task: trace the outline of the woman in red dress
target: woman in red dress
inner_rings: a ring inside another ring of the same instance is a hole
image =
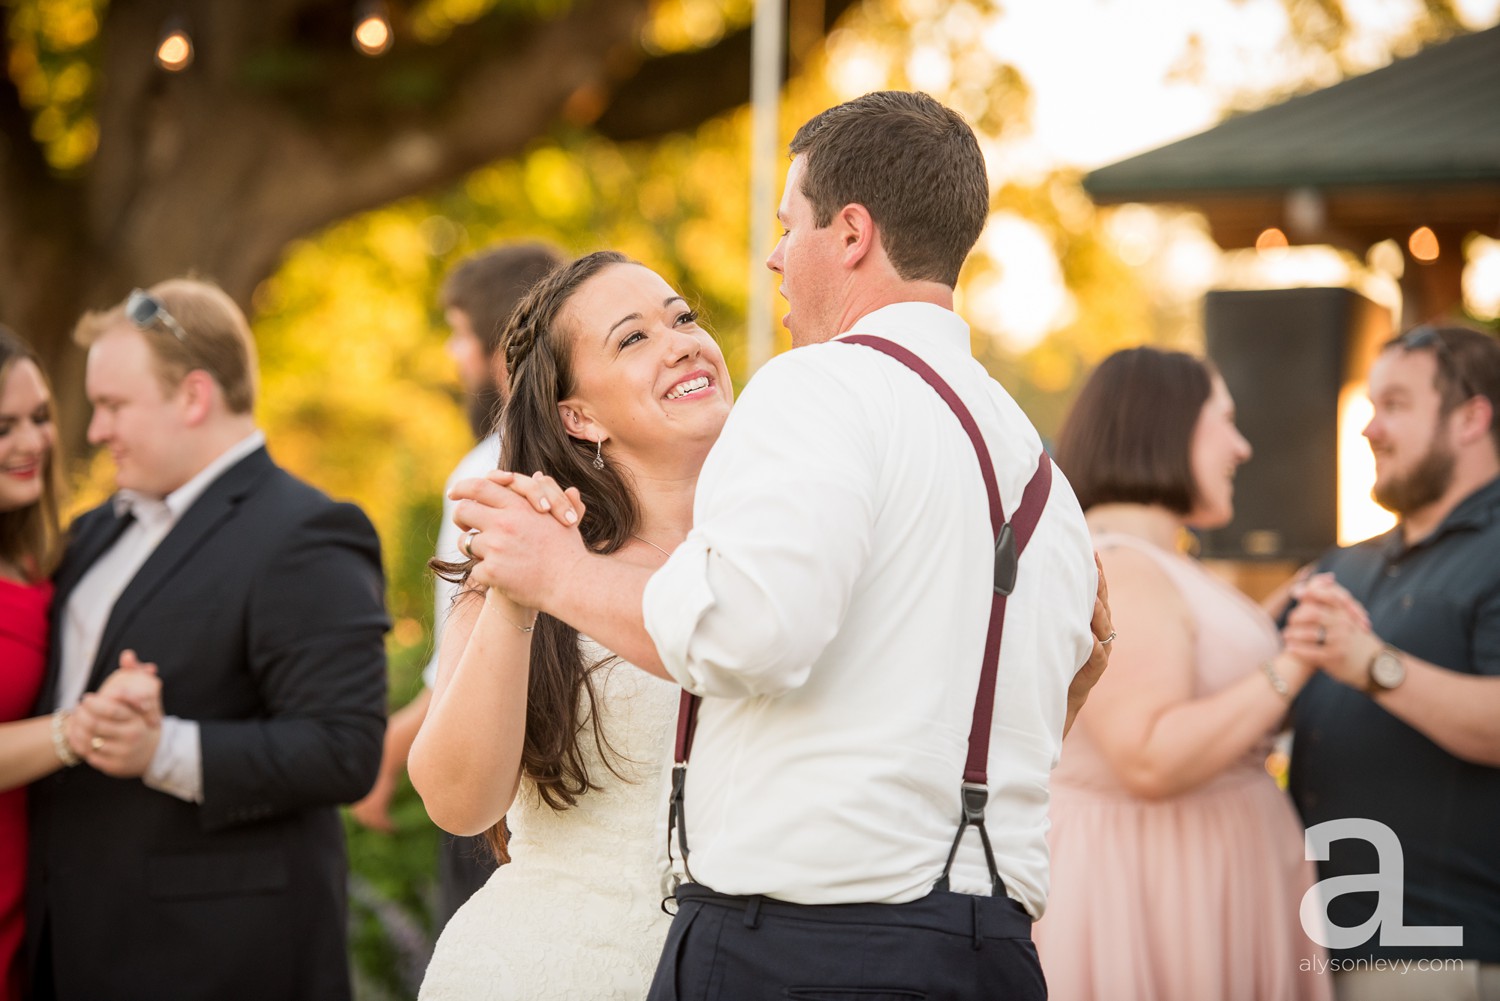
[[[22,951],[27,837],[25,785],[64,766],[76,765],[87,755],[86,735],[72,733],[70,710],[32,717],[47,662],[49,613],[53,587],[47,577],[58,555],[60,537],[58,515],[61,475],[54,458],[55,437],[50,390],[33,350],[14,334],[0,325],[0,1000],[17,1001],[24,995]],[[150,668],[118,673],[105,683],[145,711],[159,714],[159,685]]]

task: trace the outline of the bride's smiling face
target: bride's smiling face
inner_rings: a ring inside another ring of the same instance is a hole
[[[732,387],[721,350],[684,299],[658,274],[639,264],[611,264],[587,281],[570,300],[558,318],[571,335],[571,370],[575,391],[558,405],[568,434],[590,441],[603,439],[605,459],[630,457],[649,466],[707,451],[720,432],[732,404]]]

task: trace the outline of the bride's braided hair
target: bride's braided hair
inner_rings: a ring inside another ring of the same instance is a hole
[[[638,526],[640,507],[622,468],[613,462],[594,469],[595,443],[570,437],[559,413],[559,403],[574,394],[571,358],[575,332],[559,322],[561,314],[584,284],[611,265],[636,263],[618,252],[600,251],[560,266],[539,281],[514,310],[500,341],[510,375],[510,395],[501,416],[502,446],[500,468],[521,472],[544,471],[563,488],[577,487],[588,509],[579,527],[586,545],[596,553],[612,553],[626,543]],[[593,673],[609,661],[586,662],[579,649],[577,630],[561,621],[541,613],[532,635],[526,723],[520,768],[547,805],[558,811],[573,806],[581,795],[597,787],[581,742],[588,729],[607,768],[619,776],[602,724]],[[509,860],[504,819],[485,834],[501,863]],[[442,565],[434,560],[434,567],[448,579],[466,580],[474,561]]]

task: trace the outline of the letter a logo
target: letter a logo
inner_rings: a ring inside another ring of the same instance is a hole
[[[1314,885],[1303,896],[1300,907],[1301,924],[1310,938],[1329,949],[1349,949],[1364,945],[1379,928],[1379,941],[1382,946],[1462,946],[1464,929],[1460,926],[1407,926],[1403,923],[1404,855],[1398,837],[1387,825],[1367,818],[1342,818],[1321,823],[1307,829],[1305,836],[1306,859],[1318,861],[1328,861],[1331,842],[1345,839],[1361,839],[1376,847],[1379,863],[1378,872],[1330,877]],[[1352,927],[1337,926],[1328,919],[1326,904],[1337,896],[1354,892],[1376,892],[1379,898],[1374,914],[1362,924]]]

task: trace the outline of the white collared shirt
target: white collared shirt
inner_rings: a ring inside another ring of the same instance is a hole
[[[481,477],[498,468],[500,451],[500,436],[494,432],[482,439],[459,461],[445,484],[442,505],[442,516],[435,546],[435,558],[449,562],[455,562],[465,559],[456,547],[461,534],[453,519],[456,502],[447,496],[459,480]],[[422,674],[424,685],[430,689],[436,684],[443,630],[460,586],[434,575],[433,653]]]
[[[902,902],[925,896],[940,874],[961,818],[960,790],[992,594],[993,548],[986,495],[970,440],[939,395],[908,368],[869,348],[825,343],[800,348],[772,360],[749,382],[706,462],[697,486],[693,531],[645,589],[644,620],[667,669],[683,686],[704,697],[686,788],[690,872],[697,881],[726,894],[758,894],[799,903]],[[1091,650],[1090,620],[1097,576],[1087,526],[1067,480],[1055,471],[1049,501],[1024,556],[1006,620],[990,746],[987,824],[1005,885],[1034,917],[1042,915],[1048,887],[1048,778],[1060,751],[1068,683]],[[969,406],[991,450],[1006,514],[1013,514],[1041,454],[1040,438],[1017,404],[971,355],[968,325],[952,312],[930,304],[902,303],[875,311],[849,331],[887,337],[921,356]],[[988,895],[989,881],[978,836],[967,834],[950,881],[955,891]]]
[[[257,430],[229,448],[182,486],[163,498],[152,498],[130,490],[119,490],[112,499],[118,517],[131,512],[135,518],[110,548],[85,573],[69,596],[62,620],[59,680],[54,708],[74,706],[82,697],[106,626],[119,597],[141,567],[187,511],[222,473],[267,443],[263,431]],[[163,718],[160,741],[143,781],[147,786],[191,802],[202,802],[202,772],[198,722],[168,716]]]

